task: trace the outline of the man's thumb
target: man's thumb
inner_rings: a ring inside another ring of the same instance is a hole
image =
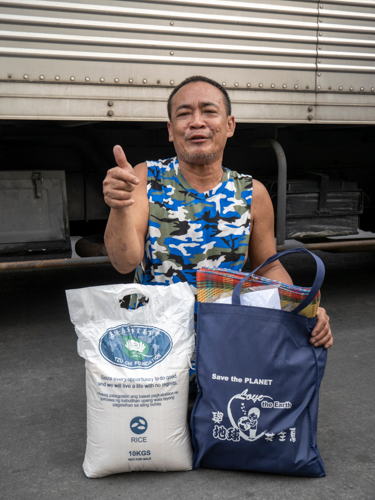
[[[124,169],[131,169],[132,171],[132,167],[129,163],[121,146],[117,145],[113,147],[113,152],[117,165],[120,167]]]

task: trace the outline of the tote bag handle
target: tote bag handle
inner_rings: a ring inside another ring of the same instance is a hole
[[[321,288],[325,274],[325,268],[323,262],[319,257],[303,247],[288,250],[275,254],[267,259],[266,261],[244,277],[236,286],[233,291],[232,300],[232,304],[237,305],[241,305],[240,298],[241,289],[243,284],[249,277],[257,272],[261,268],[270,264],[285,255],[295,253],[306,253],[311,255],[315,260],[317,267],[315,279],[310,291],[303,301],[291,312],[297,314],[311,303]]]

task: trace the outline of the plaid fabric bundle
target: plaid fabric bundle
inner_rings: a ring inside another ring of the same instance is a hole
[[[197,271],[197,294],[198,302],[206,302],[216,296],[224,292],[231,292],[241,279],[245,277],[247,273],[231,271],[227,269],[203,267]],[[298,306],[310,291],[312,288],[291,285],[259,276],[254,274],[248,277],[242,288],[269,285],[279,285],[278,289],[280,297],[281,308],[290,310]],[[304,309],[299,313],[311,319],[317,315],[321,297],[320,290],[312,302]]]

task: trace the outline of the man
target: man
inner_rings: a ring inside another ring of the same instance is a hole
[[[113,151],[118,166],[109,170],[103,184],[105,201],[111,209],[105,235],[106,249],[113,265],[120,273],[128,273],[137,268],[136,280],[145,283],[172,283],[178,281],[187,281],[194,287],[196,270],[203,265],[240,270],[248,256],[253,270],[276,252],[274,233],[274,219],[272,203],[264,185],[248,176],[238,174],[222,167],[223,154],[227,139],[233,136],[235,129],[235,122],[227,92],[220,84],[204,77],[192,77],[185,80],[173,90],[168,102],[169,121],[168,126],[169,140],[173,142],[177,158],[162,161],[142,163],[132,168],[120,146],[115,146]],[[324,309],[320,307],[316,328],[312,331],[311,343],[316,346],[330,347],[333,342],[328,317]],[[259,270],[262,276],[292,284],[291,278],[279,261]],[[142,261],[144,265],[143,271],[139,266]]]

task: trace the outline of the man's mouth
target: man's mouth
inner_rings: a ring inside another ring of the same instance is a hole
[[[192,142],[197,143],[198,143],[206,141],[209,137],[205,135],[201,134],[194,134],[187,138],[189,139],[186,139]]]

